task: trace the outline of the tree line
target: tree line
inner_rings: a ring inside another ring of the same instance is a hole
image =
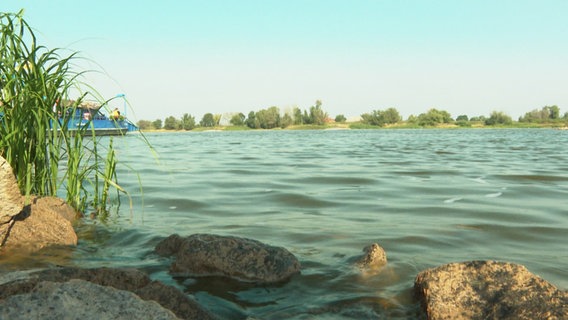
[[[140,120],[137,124],[141,130],[163,129],[170,130],[192,130],[198,127],[210,128],[222,125],[226,126],[247,127],[251,129],[264,129],[285,128],[295,125],[307,125],[322,126],[328,123],[344,123],[348,120],[341,113],[332,119],[322,107],[322,102],[318,99],[312,107],[303,110],[297,107],[281,112],[280,108],[274,106],[256,111],[250,111],[247,116],[243,113],[219,114],[205,113],[199,122],[192,115],[185,113],[179,119],[171,115],[163,120],[157,119],[153,121],[145,120]],[[504,112],[494,111],[488,116],[483,115],[470,117],[466,115],[459,115],[454,119],[448,111],[431,108],[427,112],[416,115],[410,115],[405,121],[396,108],[392,107],[384,110],[376,110],[360,115],[359,123],[366,126],[384,127],[403,123],[423,127],[432,127],[447,124],[452,124],[464,127],[470,126],[474,123],[480,123],[488,126],[501,125],[510,125],[514,122],[512,118]],[[568,111],[562,115],[558,106],[554,105],[535,109],[526,113],[518,119],[518,123],[530,123],[539,124],[568,122]]]

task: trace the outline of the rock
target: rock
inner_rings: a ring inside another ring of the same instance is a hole
[[[356,264],[360,269],[377,269],[382,267],[387,264],[387,258],[385,250],[377,243],[374,243],[362,249],[364,254],[357,259]]]
[[[174,255],[176,260],[172,263],[170,271],[175,274],[185,276],[195,275],[202,276],[220,275],[230,277],[238,280],[262,283],[271,283],[283,281],[300,272],[300,264],[296,257],[286,249],[267,245],[255,240],[237,237],[202,234],[196,234],[183,238],[178,235],[173,235],[161,241],[155,249],[158,254],[165,256]]]
[[[24,206],[24,198],[21,194],[11,166],[4,158],[0,156],[0,224],[4,224],[10,221],[12,217],[20,213]]]
[[[170,311],[164,308],[154,301],[146,301],[141,299],[133,293],[108,287],[98,285],[82,280],[71,280],[62,283],[43,281],[34,286],[29,293],[11,296],[0,301],[0,314],[7,319],[80,319],[84,320],[115,319],[179,319]]]
[[[61,199],[53,197],[33,197],[30,201],[30,205],[24,207],[24,198],[21,194],[15,177],[9,164],[4,158],[0,157],[0,246],[6,246],[8,250],[12,249],[30,251],[36,251],[49,245],[77,245],[77,237],[71,224],[79,214]]]
[[[52,211],[58,214],[65,219],[72,223],[76,221],[76,220],[82,215],[61,198],[53,197],[45,196],[47,197],[36,197],[32,198],[32,209],[36,211]]]
[[[423,271],[415,278],[415,291],[428,318],[433,320],[440,319],[568,319],[568,293],[561,291],[541,278],[531,273],[523,266],[505,262],[487,261],[474,261],[470,262],[454,263]]]
[[[63,245],[65,246],[77,244],[77,236],[69,219],[76,214],[74,210],[60,199],[49,197],[40,198],[36,197],[31,200],[31,204],[25,207],[21,213],[14,217],[14,222],[7,234],[4,245],[7,250],[15,250],[36,251],[50,245]]]
[[[0,275],[0,301],[5,300],[12,296],[25,295],[35,292],[36,288],[43,283],[50,282],[70,282],[74,279],[86,281],[99,286],[111,287],[117,290],[129,291],[144,300],[155,301],[163,307],[171,311],[178,317],[182,319],[215,319],[215,317],[182,292],[173,287],[152,280],[143,272],[133,269],[118,269],[104,268],[92,269],[70,268],[57,268],[53,269],[32,270],[15,272]],[[133,315],[129,319],[141,318]],[[70,316],[66,318],[80,318]],[[0,307],[0,315],[3,311]],[[147,316],[142,318],[153,318]]]

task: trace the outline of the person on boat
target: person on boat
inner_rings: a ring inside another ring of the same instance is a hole
[[[120,116],[120,110],[119,112],[118,108],[115,108],[112,113],[111,117],[115,120],[119,120]]]

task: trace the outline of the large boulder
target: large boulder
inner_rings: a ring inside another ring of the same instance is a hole
[[[97,285],[83,280],[72,280],[61,283],[45,281],[40,282],[28,293],[11,296],[0,301],[0,314],[7,319],[43,319],[47,320],[70,319],[94,320],[105,319],[179,319],[171,311],[164,308],[154,301],[146,301],[141,299],[133,293],[109,287]]]
[[[51,245],[77,245],[77,237],[71,223],[75,220],[78,214],[75,210],[61,199],[53,197],[39,197],[31,196],[25,202],[30,205],[23,206],[25,200],[20,191],[11,167],[5,159],[0,156],[0,247],[4,247],[6,251],[18,252],[27,251],[36,251]]]
[[[31,199],[31,204],[27,206],[17,215],[13,217],[13,222],[7,231],[4,246],[6,250],[13,250],[36,251],[51,245],[63,245],[65,246],[77,244],[77,236],[72,225],[72,222],[78,213],[62,200],[54,197],[35,197]]]
[[[283,281],[300,272],[300,263],[294,255],[284,248],[267,245],[255,240],[230,236],[223,236],[207,234],[195,234],[184,238],[174,234],[163,240],[156,247],[156,252],[163,256],[175,255],[175,260],[171,266],[170,271],[176,275],[189,276],[193,275],[201,276],[222,275],[244,281],[249,281],[259,283],[271,283]]]
[[[133,319],[154,319],[149,313],[145,316],[138,316],[138,313],[133,313],[136,305],[153,310],[155,306],[148,306],[136,300],[154,301],[181,319],[216,319],[212,315],[184,293],[175,288],[150,279],[145,273],[134,269],[120,269],[102,268],[92,269],[70,268],[57,268],[53,269],[30,270],[15,272],[0,275],[0,301],[4,301],[0,306],[0,315],[11,310],[28,310],[23,308],[27,307],[32,310],[31,318],[45,318],[41,316],[32,316],[43,314],[45,305],[51,306],[47,302],[40,305],[24,304],[23,300],[27,298],[34,302],[33,298],[50,300],[55,300],[54,305],[64,309],[62,316],[52,319],[73,318],[83,318],[75,315],[75,307],[87,303],[91,303],[91,297],[97,301],[96,305],[103,307],[108,304],[111,313],[104,314],[110,319],[118,318]],[[78,294],[84,297],[71,297],[69,306],[58,305],[56,300]],[[102,319],[96,315],[101,313],[97,311],[85,319]],[[88,282],[96,286],[87,285],[82,282],[73,281],[74,279]],[[70,285],[55,285],[51,283],[73,283]],[[134,295],[122,293],[116,291],[129,291]],[[124,303],[125,307],[121,312],[120,303]],[[160,317],[155,319],[167,319],[169,316]],[[114,289],[102,289],[97,286]],[[119,309],[115,309],[116,304]]]
[[[45,196],[47,197],[33,197],[31,201],[31,207],[32,211],[40,212],[50,211],[58,214],[65,219],[72,223],[82,216],[81,214],[65,201],[61,198],[53,197]]]
[[[10,222],[12,217],[20,213],[24,206],[24,198],[21,194],[11,166],[4,158],[0,156],[0,225]]]
[[[428,319],[568,319],[568,294],[530,272],[523,266],[511,263],[491,261],[474,261],[470,262],[453,263],[423,271],[415,278],[415,290]]]

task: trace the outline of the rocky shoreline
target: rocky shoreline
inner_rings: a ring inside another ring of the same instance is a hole
[[[51,268],[22,270],[0,274],[0,319],[55,319],[70,318],[93,319],[222,319],[178,289],[150,279],[144,272],[133,269],[101,268],[89,269],[55,266]],[[489,261],[468,261],[448,264],[422,271],[417,274],[413,285],[416,299],[421,305],[424,319],[568,319],[568,292],[561,290],[532,273],[523,266],[507,262]],[[174,234],[162,240],[154,249],[154,253],[171,258],[169,273],[173,276],[220,276],[261,286],[266,284],[286,282],[302,272],[301,263],[288,249],[268,245],[252,239],[206,234],[182,236]],[[61,199],[46,197],[32,197],[26,200],[20,193],[9,165],[0,156],[0,255],[27,254],[32,255],[42,249],[55,246],[76,246],[78,239],[72,225],[80,216]],[[362,272],[369,272],[373,276],[380,277],[382,268],[388,265],[386,253],[379,244],[371,244],[363,249],[363,253],[352,258],[350,262]]]

